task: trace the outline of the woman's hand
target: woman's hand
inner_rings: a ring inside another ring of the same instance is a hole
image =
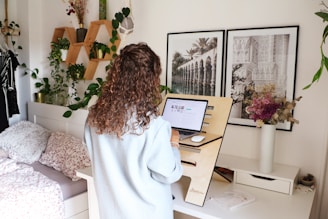
[[[173,129],[172,130],[171,141],[170,139],[172,147],[176,147],[179,148],[179,136],[180,138],[179,133],[177,130]]]

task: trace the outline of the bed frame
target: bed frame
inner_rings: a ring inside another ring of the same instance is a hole
[[[79,110],[73,113],[70,118],[65,118],[61,115],[68,109],[66,107],[47,104],[32,102],[28,103],[28,120],[32,122],[36,123],[48,129],[55,131],[61,131],[72,135],[78,138],[83,139],[84,131],[84,125],[87,117],[88,111],[86,110]],[[83,193],[75,196],[64,201],[65,211],[65,219],[89,219],[88,206],[88,198],[87,191]]]

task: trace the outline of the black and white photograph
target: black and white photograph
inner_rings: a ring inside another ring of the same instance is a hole
[[[257,92],[267,86],[274,87],[274,95],[278,97],[284,97],[288,100],[294,99],[294,89],[296,71],[297,55],[298,33],[299,26],[285,26],[283,27],[272,27],[244,29],[235,29],[227,30],[227,41],[225,83],[224,88],[225,96],[233,98],[233,104],[229,120],[230,124],[242,125],[255,127],[256,123],[251,119],[246,111],[248,104],[247,100],[250,99],[253,91]],[[286,122],[277,124],[277,129],[284,130],[291,130],[291,126],[290,122]]]
[[[204,31],[194,32],[172,33],[168,33],[167,40],[167,78],[166,84],[174,93],[198,95],[211,96],[220,96],[221,94],[222,69],[224,38],[224,30],[220,30],[216,31]]]

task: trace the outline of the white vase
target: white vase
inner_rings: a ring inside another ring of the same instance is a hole
[[[274,153],[275,143],[276,125],[264,124],[261,128],[261,132],[260,151],[260,156],[259,163],[260,167],[259,168],[261,173],[268,173],[272,172],[273,168]]]

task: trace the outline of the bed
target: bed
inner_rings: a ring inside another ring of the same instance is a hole
[[[87,183],[84,179],[80,179],[75,173],[75,170],[82,169],[91,165],[83,140],[84,125],[87,115],[87,110],[78,110],[69,118],[61,117],[67,108],[65,107],[32,102],[28,104],[28,121],[22,121],[18,122],[7,129],[0,134],[0,204],[1,218],[44,218],[89,219],[88,210]]]

